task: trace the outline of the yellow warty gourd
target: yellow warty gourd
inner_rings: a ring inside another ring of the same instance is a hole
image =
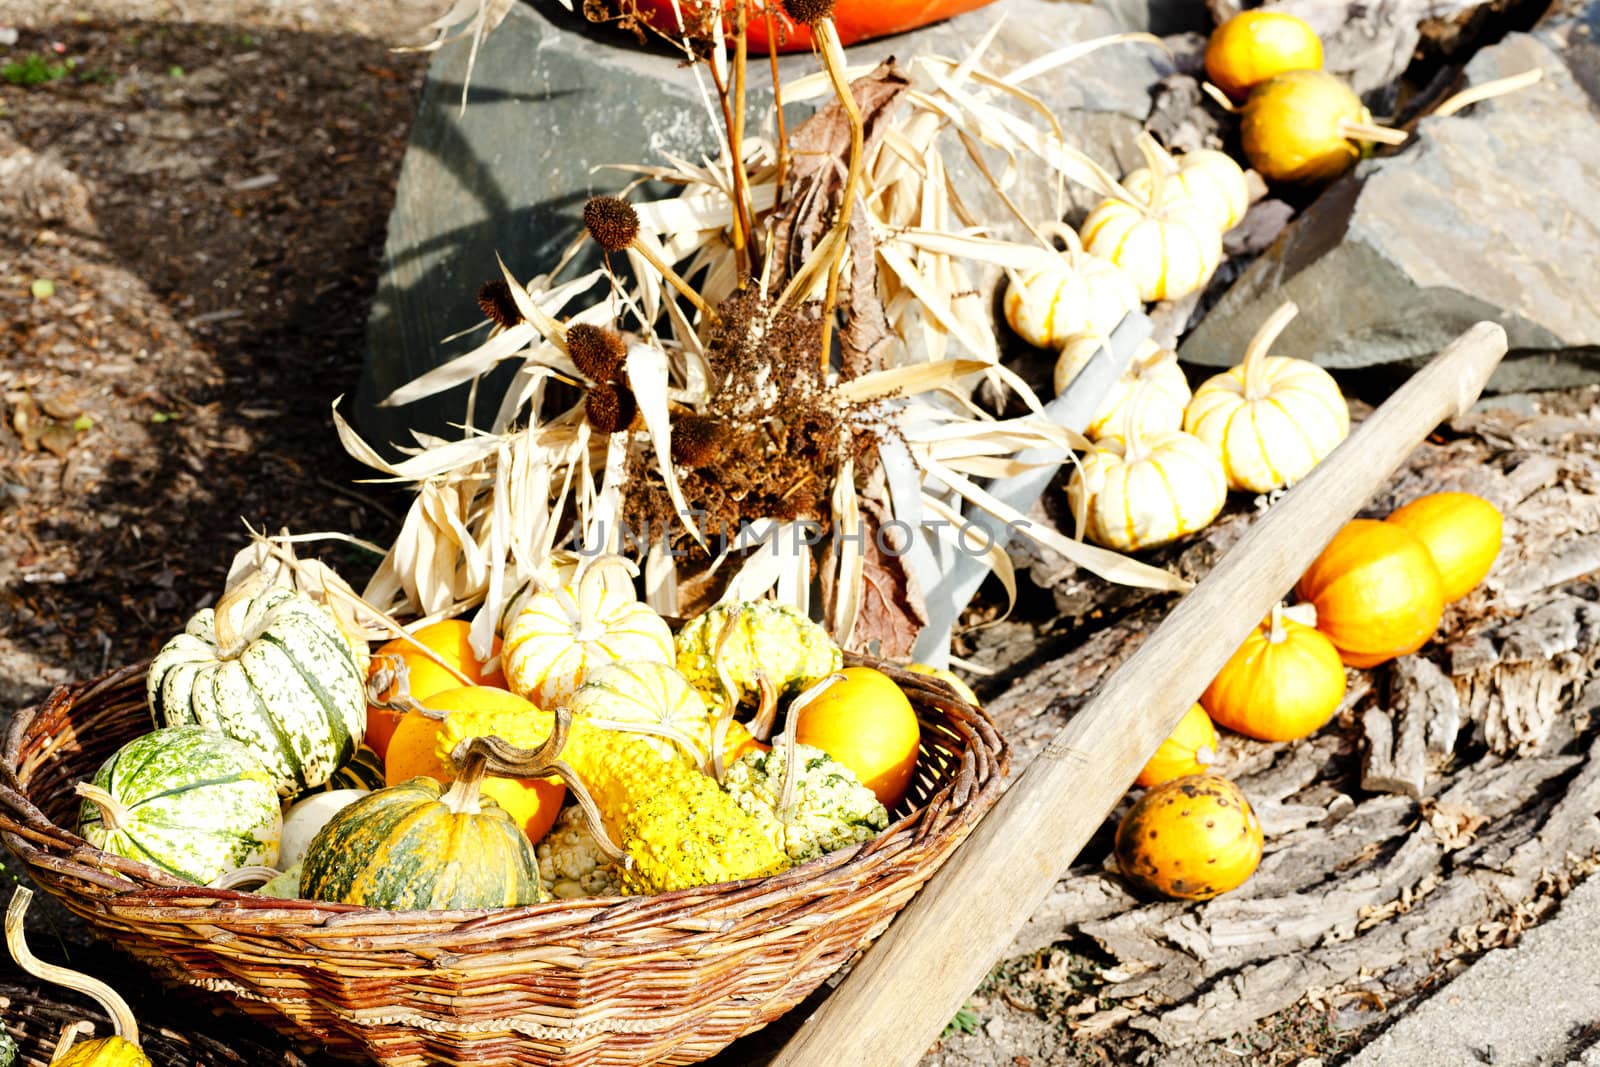
[[[1067,241],[1068,249],[1014,275],[1003,299],[1006,321],[1019,336],[1038,348],[1054,348],[1073,335],[1085,333],[1109,334],[1127,313],[1141,308],[1139,287],[1134,278],[1108,259],[1086,253],[1072,230],[1057,226],[1051,229]]]
[[[1094,440],[1107,435],[1127,436],[1127,420],[1140,398],[1147,400],[1139,409],[1139,429],[1143,434],[1181,429],[1185,408],[1190,398],[1190,387],[1174,352],[1146,339],[1120,380],[1113,386],[1085,429],[1085,434]],[[1059,395],[1107,342],[1103,336],[1079,335],[1069,339],[1062,348],[1055,367],[1054,386]]]
[[[1271,345],[1297,312],[1296,305],[1287,302],[1268,318],[1251,341],[1241,364],[1204,382],[1196,391],[1185,413],[1185,429],[1219,450],[1230,488],[1261,493],[1287,486],[1301,479],[1346,437],[1349,427],[1348,406],[1333,378],[1321,367],[1307,360],[1267,355]]]
[[[1168,195],[1167,184],[1171,180],[1162,174],[1157,145],[1146,135],[1141,141],[1150,171],[1156,172],[1149,195],[1142,196],[1129,189],[1129,199],[1107,198],[1092,210],[1079,231],[1085,249],[1112,261],[1135,278],[1143,301],[1176,300],[1202,289],[1222,260],[1221,230],[1212,208],[1190,199]]]
[[[1249,206],[1249,188],[1243,169],[1231,157],[1220,151],[1203,149],[1174,156],[1161,149],[1156,164],[1160,171],[1148,166],[1132,171],[1122,181],[1123,187],[1148,201],[1153,198],[1159,185],[1165,197],[1190,201],[1204,208],[1214,220],[1220,232],[1225,233],[1241,221]]]
[[[1144,433],[1138,431],[1139,416],[1135,407],[1133,418],[1134,430],[1126,438],[1106,437],[1081,461],[1067,489],[1074,514],[1083,516],[1086,537],[1098,544],[1124,552],[1162,545],[1208,525],[1225,503],[1227,489],[1220,459],[1213,447],[1183,431]]]

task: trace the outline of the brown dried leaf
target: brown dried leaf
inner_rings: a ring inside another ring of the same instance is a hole
[[[910,655],[921,630],[928,622],[923,592],[904,565],[904,555],[885,552],[879,542],[881,534],[887,543],[891,538],[881,532],[893,515],[885,505],[875,499],[862,498],[864,545],[861,602],[854,625],[845,648],[892,659],[904,659]]]
[[[65,459],[68,452],[76,440],[78,434],[69,426],[51,422],[39,433],[39,443],[58,458]]]
[[[881,299],[875,248],[865,207],[859,203],[850,220],[848,240],[851,268],[846,324],[839,334],[842,357],[842,377],[847,380],[888,367],[895,338]]]

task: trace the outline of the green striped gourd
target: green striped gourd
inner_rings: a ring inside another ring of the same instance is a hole
[[[183,632],[169,640],[152,660],[147,678],[147,698],[156,725],[198,724],[234,738],[255,751],[276,779],[278,792],[285,797],[325,783],[354,755],[366,728],[365,679],[342,632],[328,611],[308,597],[287,589],[247,583],[226,594],[216,608],[197,612]]]
[[[447,786],[427,776],[375,791],[339,811],[313,839],[302,864],[300,897],[395,910],[445,910],[502,908],[534,903],[541,898],[537,859],[533,847],[514,818],[479,790],[485,766],[481,758],[470,758],[459,777]]]
[[[282,818],[273,778],[250,749],[226,736],[192,725],[157,730],[125,744],[102,765],[91,784],[81,782],[76,789],[83,796],[78,831],[88,842],[108,852],[151,865],[177,877],[203,884],[242,866],[273,865],[278,859]]]

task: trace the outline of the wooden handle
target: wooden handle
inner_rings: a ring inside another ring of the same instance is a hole
[[[1243,537],[1026,768],[962,847],[931,880],[772,1063],[774,1067],[831,1067],[846,1048],[849,1062],[887,1066],[915,1064],[1047,895],[1142,767],[1245,637],[1292,586],[1325,545],[1440,422],[1467,411],[1507,349],[1506,335],[1500,326],[1485,321],[1473,326],[1399,389]]]

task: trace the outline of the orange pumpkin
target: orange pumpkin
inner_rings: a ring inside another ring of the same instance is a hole
[[[406,692],[414,701],[423,702],[436,692],[461,686],[462,682],[436,660],[410,642],[398,637],[380,646],[371,660],[370,677],[386,667],[393,669],[402,662],[406,670]],[[469,643],[470,623],[460,619],[448,619],[422,627],[411,636],[475,684],[505,688],[504,678],[498,670],[486,676]],[[404,712],[368,705],[365,742],[382,758],[386,757],[391,738]],[[379,695],[381,700],[394,700],[399,687],[396,682]],[[490,656],[498,654],[500,642],[496,636]]]
[[[1115,840],[1115,853],[1121,874],[1138,890],[1185,900],[1206,900],[1242,885],[1257,868],[1263,852],[1263,831],[1246,798],[1232,781],[1211,775],[1195,775],[1172,780],[1150,790],[1135,803],[1119,824]]]
[[[1303,69],[1321,69],[1323,61],[1323,49],[1320,39],[1310,25],[1298,17],[1277,11],[1251,10],[1238,14],[1219,25],[1210,36],[1204,56],[1205,69],[1209,79],[1236,101],[1242,101],[1254,86],[1280,73]]]
[[[406,713],[393,735],[386,764],[386,783],[392,786],[418,776],[426,776],[442,782],[454,781],[456,770],[447,757],[463,739],[494,734],[519,747],[535,748],[550,734],[554,716],[509,691],[485,686],[451,688],[430,696],[428,708],[445,712],[446,718],[440,721],[416,711]],[[564,784],[557,778],[516,779],[485,777],[479,792],[495,800],[518,824],[531,841],[538,842],[552,826],[567,795]]]
[[[1238,733],[1263,741],[1288,741],[1308,736],[1322,727],[1336,711],[1346,691],[1345,671],[1337,647],[1315,628],[1284,617],[1280,608],[1274,608],[1273,615],[1250,635],[1219,672],[1200,699],[1215,722]]]
[[[1466,595],[1486,577],[1499,554],[1503,535],[1503,517],[1496,507],[1482,497],[1462,492],[1440,492],[1418,498],[1391,513],[1385,521],[1397,524],[1407,529],[1426,545],[1440,573],[1445,602],[1452,602]]]
[[[984,6],[994,0],[838,0],[832,13],[842,45],[848,46],[862,41],[904,32]],[[808,27],[790,20],[782,4],[774,1],[767,5],[772,12],[780,52],[806,51],[813,48],[813,39]],[[637,9],[662,31],[675,35],[680,25],[672,0],[639,0]],[[765,54],[771,47],[765,17],[753,2],[748,24],[749,46],[752,52]],[[686,16],[693,20],[705,5],[691,0],[678,0]],[[726,28],[731,35],[731,15]],[[732,2],[727,2],[724,9],[732,9]]]
[[[1316,627],[1331,640],[1347,666],[1370,667],[1418,649],[1435,633],[1442,616],[1444,599],[1440,574],[1425,544],[1400,524],[1356,518],[1339,531],[1299,581],[1296,592],[1316,609]]]
[[[844,677],[833,681],[800,710],[796,733],[797,741],[820,749],[853,771],[887,809],[893,810],[908,790],[920,748],[920,729],[912,704],[889,676],[869,667],[848,667],[839,672]]]
[[[1218,735],[1210,717],[1198,702],[1187,711],[1172,734],[1163,742],[1138,775],[1135,784],[1148,787],[1186,776],[1205,773],[1215,760],[1218,743]]]

